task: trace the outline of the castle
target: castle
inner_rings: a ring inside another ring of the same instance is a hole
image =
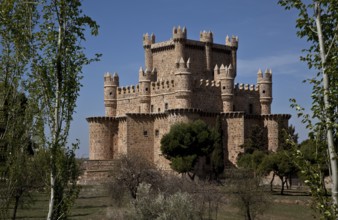
[[[266,147],[274,152],[278,146],[278,135],[280,129],[288,126],[289,114],[271,114],[272,92],[272,72],[268,69],[264,73],[259,69],[257,76],[257,85],[235,84],[235,80],[237,73],[237,59],[238,37],[226,37],[224,45],[213,43],[213,32],[201,32],[199,41],[187,39],[187,28],[174,27],[171,40],[156,43],[154,35],[144,34],[143,39],[143,44],[145,55],[145,68],[139,68],[139,84],[120,88],[118,73],[104,75],[104,92],[105,116],[88,117],[90,146],[89,159],[95,161],[112,160],[122,154],[133,154],[148,159],[164,169],[169,169],[169,162],[161,155],[160,146],[161,137],[168,132],[173,124],[179,122],[189,122],[197,119],[201,119],[211,126],[215,125],[217,115],[221,118],[224,138],[223,143],[225,154],[226,163],[235,164],[238,154],[244,150],[240,147],[249,135],[252,126],[257,125],[264,129],[267,139]]]

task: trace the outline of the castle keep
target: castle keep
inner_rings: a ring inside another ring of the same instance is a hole
[[[145,55],[145,67],[138,70],[139,81],[137,85],[121,87],[119,83],[119,77],[117,73],[104,75],[104,92],[105,116],[91,117],[87,118],[89,125],[90,150],[89,155],[89,160],[111,160],[122,154],[134,154],[147,159],[165,169],[169,168],[167,160],[161,155],[160,146],[160,140],[165,133],[169,132],[171,125],[178,122],[189,122],[197,119],[201,119],[211,126],[215,125],[217,116],[221,117],[224,136],[223,144],[227,163],[235,164],[238,154],[244,150],[240,147],[248,137],[252,126],[257,125],[264,129],[267,139],[266,147],[274,152],[278,146],[278,134],[280,129],[287,126],[290,115],[286,114],[271,114],[272,90],[272,72],[268,68],[264,73],[258,69],[257,80],[257,85],[235,84],[237,72],[237,59],[238,37],[226,37],[224,45],[213,43],[213,32],[201,32],[199,41],[187,39],[187,28],[173,28],[171,40],[156,43],[154,35],[144,34],[143,39],[143,44]]]

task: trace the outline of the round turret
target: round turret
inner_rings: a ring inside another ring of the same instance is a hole
[[[106,73],[104,77],[104,95],[105,111],[105,115],[109,117],[115,117],[116,115],[116,108],[117,100],[116,102],[117,96],[117,89],[119,85],[119,78],[117,74],[118,73],[114,73],[113,78],[110,73]]]
[[[267,114],[271,114],[272,93],[272,73],[271,69],[266,69],[264,76],[261,70],[258,71],[257,78],[257,84],[259,85],[259,89],[261,108],[261,114],[263,115]]]
[[[234,73],[235,78],[237,74],[237,53],[238,45],[239,39],[238,41],[238,36],[232,36],[230,39],[229,36],[226,36],[225,45],[230,47],[232,56],[232,65]]]
[[[209,32],[204,31],[200,33],[200,41],[205,43],[206,61],[206,68],[207,72],[211,72],[212,70],[212,50],[213,38],[213,34],[210,30]]]
[[[153,67],[153,60],[151,48],[151,45],[155,43],[155,35],[153,34],[152,33],[150,37],[148,33],[147,33],[143,35],[143,45],[145,53],[145,65],[147,69],[152,69]]]
[[[176,107],[177,108],[191,108],[191,97],[192,93],[191,82],[191,74],[189,70],[189,67],[190,59],[189,59],[186,64],[183,58],[181,58],[176,64],[177,69],[175,73],[175,90],[176,94],[175,96],[177,100]]]
[[[185,42],[187,37],[187,31],[185,27],[181,28],[179,25],[178,28],[174,27],[173,30],[173,40],[175,44],[175,52],[176,60],[178,60],[181,58],[185,59],[185,54],[184,50],[185,46]]]
[[[222,64],[220,68],[219,67],[219,72],[221,84],[221,93],[223,104],[223,112],[229,112],[233,111],[233,106],[234,86],[234,71],[231,64],[227,67]],[[214,70],[217,71],[217,70],[218,69]]]
[[[150,95],[151,93],[150,89],[151,81],[151,72],[149,69],[145,69],[145,71],[144,72],[142,68],[140,68],[139,73],[139,78],[140,94],[141,112],[142,113],[149,113],[150,111],[150,105],[151,99]]]

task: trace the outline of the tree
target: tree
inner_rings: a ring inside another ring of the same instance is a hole
[[[136,199],[138,186],[142,183],[151,185],[152,189],[159,190],[161,187],[163,177],[161,172],[157,169],[155,165],[143,158],[142,157],[134,156],[121,155],[114,163],[113,169],[111,173],[111,180],[109,184],[110,191],[112,195],[113,200],[119,203],[123,201],[124,193],[127,192],[130,194],[131,198]]]
[[[217,180],[219,175],[224,172],[224,159],[225,155],[224,154],[223,139],[223,135],[222,124],[221,120],[219,116],[217,116],[216,121],[215,129],[213,131],[214,148],[211,155],[211,161],[213,170],[216,180]]]
[[[291,154],[288,152],[292,149],[292,145],[287,141],[287,138],[292,139],[294,144],[298,141],[298,136],[295,132],[295,128],[291,125],[286,129],[280,128],[278,138],[279,136],[279,141],[277,149],[277,152],[270,152],[263,146],[267,144],[261,140],[264,140],[264,133],[253,130],[260,130],[254,126],[249,138],[245,140],[244,146],[244,153],[239,156],[237,163],[238,166],[244,168],[249,169],[253,171],[255,177],[262,175],[264,176],[269,175],[272,171],[272,177],[270,182],[270,186],[271,192],[273,189],[273,182],[276,175],[280,178],[282,184],[281,193],[282,195],[284,192],[284,187],[290,180],[292,175],[296,173],[297,171],[296,167],[292,161]]]
[[[243,146],[242,144],[242,148],[244,149],[244,153],[247,153],[252,154],[254,151],[259,150],[263,152],[267,152],[268,151],[267,144],[267,138],[265,133],[265,129],[263,129],[259,126],[257,125],[253,125],[250,130],[249,138],[245,139]]]
[[[67,148],[67,140],[70,124],[76,103],[76,99],[79,94],[82,67],[92,61],[97,60],[98,54],[95,59],[89,59],[84,53],[84,48],[81,43],[85,40],[86,25],[93,35],[97,34],[98,26],[91,18],[83,14],[80,0],[34,0],[30,1],[16,0],[5,0],[0,2],[1,7],[0,16],[0,36],[2,52],[0,62],[0,79],[4,84],[5,90],[1,92],[3,98],[0,103],[5,109],[1,112],[6,115],[2,121],[1,136],[1,147],[6,137],[6,148],[11,147],[8,137],[20,134],[15,130],[19,127],[13,124],[20,120],[13,120],[13,110],[16,105],[16,97],[21,91],[27,96],[29,109],[33,110],[31,116],[32,128],[24,131],[29,134],[37,134],[40,138],[35,138],[39,145],[50,151],[50,184],[51,194],[48,219],[65,219],[78,192],[76,182],[79,171],[75,158],[74,151],[78,144],[73,144],[71,148]],[[16,88],[13,90],[7,88]]]
[[[10,0],[0,1],[0,41],[1,45],[0,60],[0,174],[1,193],[0,210],[1,218],[8,218],[8,211],[12,204],[13,206],[12,220],[16,218],[16,213],[18,205],[30,202],[29,198],[31,190],[43,187],[39,183],[46,183],[40,179],[44,175],[36,175],[37,168],[43,168],[43,166],[35,166],[37,162],[41,163],[37,156],[33,156],[33,147],[32,134],[34,123],[33,119],[34,111],[29,104],[29,101],[23,88],[25,74],[31,58],[32,34],[37,19],[36,12],[35,1]]]
[[[338,97],[338,92],[337,88],[338,74],[337,68],[338,64],[338,13],[338,5],[336,0],[315,0],[305,3],[300,0],[280,0],[279,4],[288,10],[294,8],[298,10],[299,16],[296,22],[296,26],[298,29],[297,34],[300,38],[304,38],[311,43],[310,48],[303,50],[307,52],[306,56],[300,59],[305,61],[310,69],[314,69],[319,72],[312,78],[308,80],[313,85],[313,91],[311,96],[312,100],[312,117],[303,113],[303,109],[293,100],[292,106],[299,111],[298,115],[303,117],[303,122],[307,124],[307,128],[310,129],[310,136],[314,138],[322,136],[321,134],[325,133],[328,155],[321,155],[329,158],[332,182],[332,187],[331,187],[333,206],[328,207],[326,217],[335,218],[338,201],[338,176],[337,161],[336,157],[337,153],[337,135]],[[311,118],[319,122],[312,123]],[[307,167],[301,167],[301,169],[307,169]],[[324,203],[320,205],[326,206]]]
[[[169,133],[165,134],[161,140],[161,150],[166,159],[170,160],[172,162],[170,164],[171,168],[179,173],[187,173],[189,177],[193,180],[198,170],[196,166],[198,162],[203,156],[209,158],[214,146],[214,142],[212,132],[208,127],[207,124],[200,120],[195,121],[190,123],[177,123],[171,127]]]
[[[327,158],[320,156],[326,154],[326,147],[325,142],[316,140],[318,141],[316,143],[313,139],[308,139],[300,143],[299,149],[302,154],[304,158],[304,160],[308,161],[311,166],[315,166],[318,168],[319,172],[317,172],[319,175],[322,182],[321,185],[322,186],[324,191],[326,192],[326,188],[325,183],[324,181],[325,177],[329,175],[329,168]],[[306,180],[307,177],[301,175],[302,179]]]
[[[226,172],[226,189],[225,189],[232,198],[232,202],[239,208],[239,214],[247,220],[251,220],[256,219],[257,215],[262,215],[269,205],[271,199],[268,194],[264,191],[264,187],[260,183],[260,178],[254,177],[252,173],[245,169],[228,169]]]
[[[297,170],[287,151],[281,150],[275,153],[271,153],[264,158],[260,165],[260,169],[262,173],[268,174],[271,172],[273,172],[274,177],[275,175],[279,177],[281,181],[281,195],[285,194],[284,193],[285,185],[286,185],[288,180],[290,179],[292,174],[296,173]]]
[[[238,155],[237,164],[240,167],[252,170],[254,173],[255,178],[256,176],[260,172],[259,168],[264,158],[268,153],[267,147],[266,137],[263,129],[257,125],[255,125],[251,127],[249,138],[245,139],[244,144],[243,143],[242,147],[244,150],[244,152]]]

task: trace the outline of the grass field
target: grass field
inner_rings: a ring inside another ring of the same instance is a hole
[[[311,210],[310,205],[311,198],[304,193],[300,193],[297,191],[287,191],[288,195],[281,196],[276,193],[272,195],[272,203],[265,212],[264,215],[259,217],[259,219],[266,220],[284,220],[315,219]],[[112,211],[111,206],[112,201],[109,199],[108,192],[104,187],[94,186],[83,187],[74,207],[72,211],[70,219],[83,219],[87,220],[109,219],[107,216],[107,212]],[[29,219],[33,220],[40,219],[45,219],[47,214],[48,198],[47,194],[39,193],[34,196],[35,203],[28,207],[21,207],[18,211],[18,219]],[[231,220],[244,219],[238,213],[238,209],[230,204],[224,204],[220,207],[218,219],[227,219]]]

